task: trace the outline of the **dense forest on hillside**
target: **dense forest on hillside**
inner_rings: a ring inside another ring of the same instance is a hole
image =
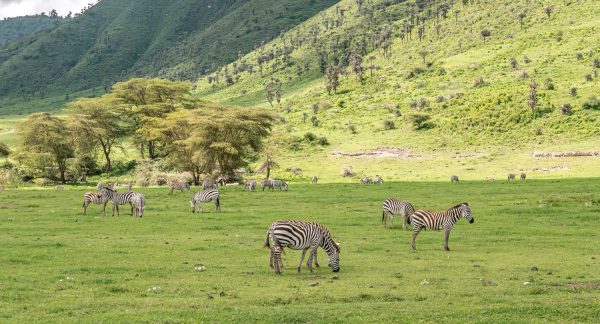
[[[37,15],[35,16],[29,16],[9,18],[0,21],[0,48],[13,41],[21,37],[43,30],[48,30],[56,27],[64,20],[57,16],[53,17],[47,16]]]

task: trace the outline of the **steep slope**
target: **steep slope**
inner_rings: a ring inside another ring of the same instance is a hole
[[[27,16],[11,18],[0,20],[0,47],[4,46],[9,43],[21,37],[43,30],[55,28],[63,19],[59,17],[51,17],[38,15],[36,16]]]
[[[366,169],[372,166],[372,159],[358,159],[332,153],[339,152],[371,151],[383,147],[403,148],[397,158],[378,161],[379,166],[396,175],[420,172],[423,178],[442,177],[415,169],[415,163],[428,165],[426,170],[437,170],[445,164],[446,172],[468,173],[480,179],[490,170],[542,170],[548,167],[583,176],[586,162],[569,168],[557,161],[530,158],[532,151],[567,150],[595,150],[600,132],[600,104],[592,96],[600,96],[598,74],[600,54],[600,9],[593,0],[544,3],[524,1],[483,1],[462,3],[434,1],[402,1],[385,0],[366,2],[359,8],[356,1],[347,0],[291,30],[286,34],[207,78],[200,79],[196,87],[199,95],[209,99],[244,105],[268,105],[264,86],[273,76],[282,82],[283,101],[274,107],[284,116],[287,123],[280,128],[278,143],[280,154],[308,169],[317,161],[326,161],[336,177],[342,165],[360,165]],[[324,72],[333,63],[339,70],[337,92],[327,93]],[[351,63],[352,52],[361,55],[365,82],[357,82]],[[328,138],[329,146],[317,146],[308,132]],[[532,113],[530,94],[533,82],[537,84],[536,103]],[[238,67],[262,62],[262,74],[256,67],[252,73]],[[413,126],[413,119],[422,116],[431,119],[418,129]],[[229,73],[233,82],[226,83],[223,76]],[[394,155],[384,151],[381,156]]]
[[[238,55],[249,51],[262,40],[267,40],[332,4],[335,0],[284,0],[257,0],[253,1],[237,0],[178,0],[174,1],[160,0],[103,0],[79,16],[48,32],[13,43],[0,51],[0,95],[20,95],[27,93],[34,97],[48,93],[64,94],[110,83],[130,77],[144,75],[185,78],[195,77],[213,65],[217,66],[234,60]]]

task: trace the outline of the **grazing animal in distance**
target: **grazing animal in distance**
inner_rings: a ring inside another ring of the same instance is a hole
[[[216,183],[222,186],[224,186],[229,182],[230,178],[231,177],[224,175],[226,176],[220,176],[216,179]]]
[[[145,208],[145,198],[143,194],[139,193],[135,193],[132,198],[131,201],[132,207],[133,209],[132,216],[137,217],[143,217]]]
[[[66,188],[64,186],[60,185],[59,185],[55,187],[55,190],[63,190]]]
[[[214,201],[216,211],[220,213],[220,202],[219,191],[216,189],[209,189],[194,193],[191,203],[192,213],[196,212],[197,207],[199,207],[201,213],[203,210],[202,203],[207,202]]]
[[[261,181],[260,180],[260,184],[262,188],[262,191],[266,190],[264,189],[266,188],[270,188],[272,192],[273,191],[274,191],[273,181],[270,179],[265,179]]]
[[[363,184],[368,184],[372,183],[372,179],[369,177],[365,177],[363,178],[359,181]]]
[[[244,182],[243,191],[247,191],[246,190],[248,187],[249,191],[254,192],[256,189],[256,180],[248,180]]]
[[[376,176],[373,180],[373,183],[378,184],[383,184],[383,182],[384,182],[382,178],[377,175]]]
[[[171,189],[170,194],[172,194],[174,190],[179,190],[182,192],[185,190],[189,191],[187,192],[191,191],[191,189],[187,181],[173,181],[168,184],[168,185],[170,189]]]
[[[507,177],[507,179],[508,181],[515,180],[515,174],[513,173],[509,173]]]
[[[203,190],[212,189],[216,189],[216,185],[214,180],[212,179],[205,179],[202,183],[202,188]]]
[[[459,180],[458,176],[454,175],[452,175],[451,178],[451,182],[454,183],[456,182],[457,184],[459,181]]]
[[[434,212],[427,210],[417,210],[409,219],[409,223],[413,224],[412,246],[413,250],[416,250],[416,246],[415,241],[417,236],[422,229],[444,230],[445,238],[444,248],[446,251],[450,251],[448,244],[449,236],[450,232],[459,218],[463,217],[469,221],[469,223],[473,223],[474,219],[471,213],[469,204],[465,202],[452,207],[446,211]]]
[[[526,174],[525,173],[521,173],[520,176],[520,180],[526,180]]]
[[[313,176],[311,180],[312,185],[313,184],[317,184],[318,180],[318,177],[317,176]]]
[[[339,260],[339,256],[340,250],[339,245],[335,243],[328,229],[319,223],[290,220],[282,220],[272,224],[267,231],[264,246],[270,250],[270,255],[269,264],[274,270],[276,274],[280,275],[281,254],[286,247],[296,250],[302,250],[300,261],[298,267],[299,273],[306,253],[310,249],[310,254],[307,262],[307,266],[312,274],[313,270],[313,258],[316,266],[319,267],[316,257],[318,247],[322,247],[328,255],[328,263],[334,272],[340,271]]]
[[[412,204],[406,201],[393,198],[387,198],[383,204],[382,221],[384,228],[388,228],[386,222],[388,214],[389,214],[392,229],[394,226],[394,215],[399,214],[402,216],[403,222],[403,230],[406,230],[407,223],[410,223],[408,219],[415,211],[415,210]]]
[[[276,179],[273,179],[272,182],[272,190],[274,190],[274,188],[279,188],[281,191],[282,187],[285,191],[288,191],[288,185],[285,181]]]

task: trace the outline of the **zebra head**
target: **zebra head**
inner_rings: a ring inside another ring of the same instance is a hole
[[[471,212],[469,204],[466,202],[459,205],[461,208],[461,216],[462,216],[470,222],[468,223],[473,223],[474,221],[474,219],[472,215],[471,216]]]
[[[331,267],[333,272],[339,272],[340,268],[339,263],[339,258],[340,248],[338,243],[333,242],[333,240],[329,240],[328,244],[329,246],[329,250],[326,249],[326,250],[328,254],[328,266]]]

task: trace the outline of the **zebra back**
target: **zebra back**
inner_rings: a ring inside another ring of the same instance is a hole
[[[438,211],[436,212],[422,209],[417,211],[412,215],[411,220],[415,229],[422,227],[435,230],[448,229],[452,228],[461,216],[465,218],[471,223],[475,222],[473,217],[472,217],[469,204],[465,202],[452,207],[445,211]]]
[[[209,189],[196,192],[192,198],[191,205],[193,214],[196,210],[196,204],[199,204],[202,211],[202,203],[207,202],[213,200],[215,204],[216,211],[220,211],[220,200],[219,191],[216,189]]]
[[[131,202],[133,208],[133,212],[132,216],[136,216],[143,217],[145,208],[145,197],[143,194],[139,193],[135,193],[132,197]]]

